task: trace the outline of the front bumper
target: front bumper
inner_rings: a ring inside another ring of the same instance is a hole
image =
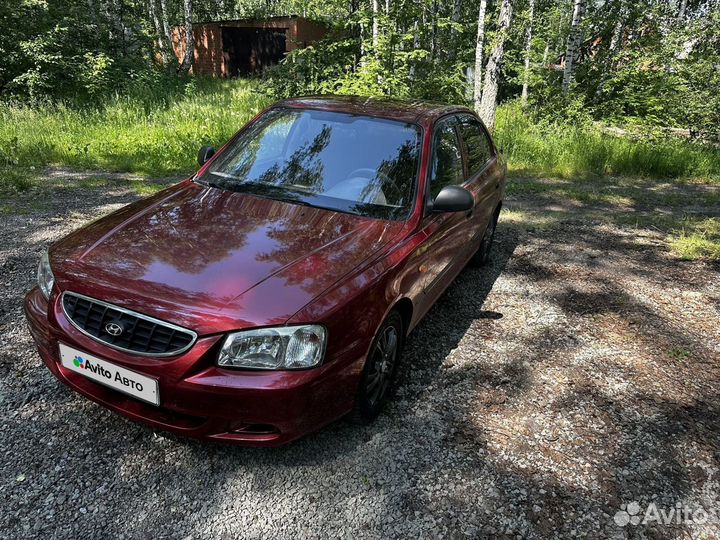
[[[106,346],[82,334],[70,324],[58,304],[56,293],[47,302],[38,289],[34,288],[26,295],[24,307],[30,330],[43,362],[58,379],[82,395],[122,415],[155,428],[194,438],[226,441],[251,446],[275,446],[289,442],[342,416],[352,408],[361,360],[325,362],[320,368],[298,371],[241,371],[218,368],[214,363],[223,335],[201,337],[190,350],[179,356],[167,358],[133,356]],[[59,341],[157,379],[159,384],[160,406],[151,405],[99,384],[61,366],[58,345]]]

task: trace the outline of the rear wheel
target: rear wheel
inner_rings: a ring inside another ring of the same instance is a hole
[[[479,248],[472,259],[472,264],[476,266],[481,266],[485,265],[490,261],[493,242],[499,215],[499,211],[496,211],[490,221],[487,227]]]
[[[381,411],[387,399],[394,377],[402,348],[403,334],[403,326],[402,319],[397,311],[392,311],[381,326],[374,339],[363,370],[354,409],[352,415],[352,420],[357,423],[366,424],[376,418]]]

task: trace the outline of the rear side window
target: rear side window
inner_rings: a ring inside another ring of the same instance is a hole
[[[466,152],[468,161],[468,174],[471,177],[481,171],[493,156],[491,144],[482,126],[478,120],[471,116],[466,115],[460,117],[460,122],[459,126]]]
[[[432,172],[430,179],[430,193],[433,200],[442,188],[448,185],[461,185],[464,181],[462,156],[456,131],[456,120],[453,118],[437,123],[433,138]]]

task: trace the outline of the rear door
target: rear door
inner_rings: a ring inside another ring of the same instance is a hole
[[[473,114],[458,114],[458,129],[460,136],[465,165],[466,177],[465,187],[472,192],[475,199],[475,210],[471,223],[467,229],[467,241],[472,247],[473,251],[477,248],[501,195],[501,186],[502,172],[499,166],[495,149],[485,128]]]

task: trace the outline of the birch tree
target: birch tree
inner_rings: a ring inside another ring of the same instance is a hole
[[[376,53],[378,48],[379,42],[379,0],[373,0],[372,8],[373,10],[372,38],[373,49]]]
[[[153,25],[157,38],[157,44],[161,59],[163,64],[167,64],[168,58],[168,48],[158,13],[156,2],[156,0],[148,0],[148,13],[153,23]],[[171,42],[168,46],[172,47]]]
[[[420,38],[419,25],[417,19],[413,26],[413,50],[419,49],[420,45]],[[415,79],[417,61],[413,60],[409,70],[409,76],[411,79]]]
[[[475,51],[474,78],[474,87],[473,98],[475,110],[479,115],[482,93],[482,78],[483,56],[485,29],[485,20],[487,0],[480,0]]]
[[[535,4],[535,0],[529,0],[528,26],[527,29],[524,56],[524,66],[523,83],[521,95],[521,101],[523,105],[527,103],[530,72],[530,60],[532,41]]]
[[[160,9],[159,14],[161,21],[162,27],[162,31],[169,46],[169,50],[172,56],[174,56],[174,49],[173,42],[168,19],[167,11],[166,0],[159,0],[159,5]]]
[[[432,0],[431,12],[430,17],[432,22],[431,33],[431,38],[430,55],[432,60],[436,59],[435,58],[437,46],[437,30],[438,8],[438,4],[437,0]]]
[[[498,25],[498,31],[494,46],[487,63],[484,80],[481,101],[478,113],[488,129],[493,130],[495,122],[499,81],[504,53],[505,43],[512,19],[512,6],[510,0],[502,0]]]
[[[184,0],[184,25],[186,41],[186,47],[183,59],[178,69],[178,73],[187,73],[192,66],[194,55],[193,15],[193,4],[192,0]]]
[[[461,0],[454,0],[453,9],[451,17],[451,21],[453,24],[451,27],[450,36],[450,40],[451,46],[449,49],[449,58],[454,59],[457,48],[452,46],[455,42],[458,33],[456,27],[460,20],[461,13],[462,9],[462,4]]]
[[[562,89],[566,94],[569,90],[571,85],[574,80],[576,59],[581,41],[581,31],[580,27],[585,10],[586,4],[586,0],[574,0],[574,5],[570,31],[567,42],[563,75]]]
[[[681,0],[681,1],[678,14],[678,20],[681,21],[685,18],[685,15],[687,7],[687,0]]]

